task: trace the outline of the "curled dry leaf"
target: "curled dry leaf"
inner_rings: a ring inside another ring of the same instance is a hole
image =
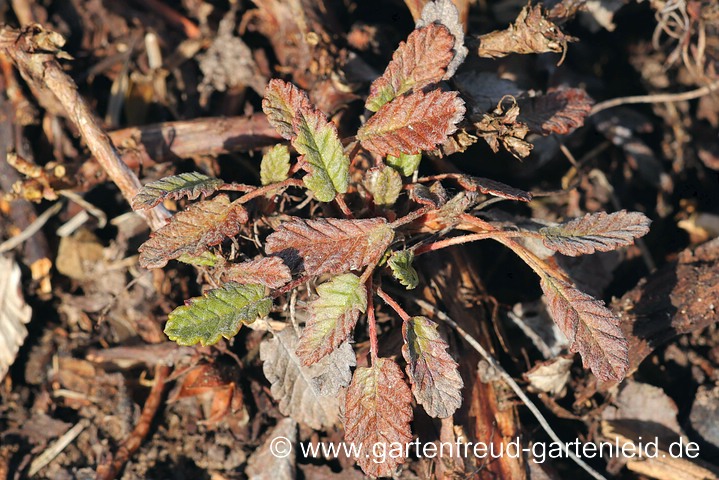
[[[291,280],[292,276],[289,267],[278,257],[261,257],[254,260],[228,266],[222,270],[222,278],[227,281],[232,281],[242,284],[258,283],[274,289],[279,288]]]
[[[375,477],[391,477],[398,466],[404,462],[406,458],[389,455],[380,456],[381,451],[371,447],[379,443],[388,452],[393,445],[404,445],[412,440],[410,422],[412,418],[411,391],[405,382],[400,367],[389,358],[377,358],[372,367],[357,368],[346,394],[344,417],[345,441],[357,445],[362,444],[366,448],[355,459],[366,474]]]
[[[140,264],[146,268],[161,268],[170,260],[185,254],[196,256],[200,254],[210,246],[219,244],[224,238],[233,236],[239,233],[241,225],[247,222],[248,216],[246,210],[241,204],[231,203],[227,195],[219,195],[213,199],[201,201],[191,205],[188,209],[173,216],[168,224],[151,234],[150,238],[139,248],[140,254]]]
[[[529,371],[524,374],[530,385],[533,389],[556,396],[563,391],[570,377],[570,369],[573,363],[572,359],[562,357],[559,357],[537,364]]]
[[[495,109],[490,114],[484,114],[482,120],[476,123],[477,134],[484,138],[494,153],[498,152],[500,143],[508,151],[518,158],[524,158],[528,156],[533,148],[532,144],[524,140],[529,131],[527,125],[518,120],[520,110],[514,97],[509,96],[501,99]],[[509,99],[510,103],[509,107],[505,109],[504,103],[505,99]]]
[[[28,332],[25,325],[31,320],[32,310],[25,302],[22,296],[20,283],[21,275],[20,269],[13,259],[0,255],[0,269],[3,273],[0,279],[0,382],[5,376],[9,368],[13,363],[20,347],[24,342]]]
[[[337,419],[339,408],[339,401],[336,395],[322,395],[319,386],[312,380],[325,374],[329,368],[333,367],[333,357],[326,357],[328,360],[309,367],[303,366],[295,354],[298,338],[293,328],[285,328],[269,339],[264,340],[260,345],[260,357],[263,362],[263,372],[271,384],[271,391],[273,398],[277,401],[280,412],[315,429],[319,429],[333,425]],[[339,377],[349,381],[349,365],[345,363],[344,368],[345,372]]]
[[[458,365],[447,351],[448,345],[441,337],[438,331],[438,324],[425,317],[413,317],[403,323],[403,330],[404,344],[402,348],[402,353],[407,363],[407,372],[415,397],[429,415],[433,417],[446,418],[450,416],[461,406],[462,400],[461,390],[464,385],[458,370]]]
[[[417,90],[431,84],[439,82],[444,77],[447,67],[453,56],[452,50],[454,43],[454,38],[450,32],[444,25],[431,24],[425,27],[414,30],[408,37],[406,42],[402,42],[394,53],[393,57],[382,76],[373,82],[365,106],[369,110],[375,112],[386,103],[403,94],[413,89]]]
[[[533,197],[531,193],[518,189],[497,181],[485,178],[466,175],[461,175],[457,177],[458,183],[465,189],[473,192],[478,191],[486,195],[491,195],[511,200],[526,202],[531,201]]]
[[[565,135],[584,125],[584,120],[589,114],[594,102],[584,89],[572,88],[551,89],[545,94],[534,97],[528,97],[520,98],[519,102],[520,110],[519,119],[528,125],[529,131],[543,135],[556,134]]]
[[[207,250],[208,246],[219,244],[224,238],[233,236],[239,233],[241,225],[247,222],[247,212],[241,204],[231,203],[227,195],[218,195],[217,197],[192,204],[186,211],[177,213],[170,219],[170,223],[150,235],[150,239],[140,246],[140,265],[146,268],[157,268],[164,267],[168,261],[185,254],[192,256],[196,256]]]
[[[381,166],[372,168],[367,171],[364,180],[364,184],[367,189],[372,195],[376,205],[384,205],[389,206],[394,204],[402,190],[403,185],[401,175],[393,168],[382,165]]]
[[[142,187],[132,201],[132,209],[139,210],[153,208],[167,198],[177,199],[185,197],[191,200],[197,199],[200,195],[207,196],[213,193],[221,187],[224,183],[222,180],[210,177],[200,173],[194,172],[190,172],[167,177],[149,183]]]
[[[352,273],[347,273],[333,278],[316,289],[320,297],[310,303],[310,317],[300,338],[296,353],[304,365],[311,365],[329,354],[347,340],[359,317],[360,313],[365,313],[367,306],[367,296],[365,287],[360,282],[360,278]]]
[[[589,367],[598,378],[604,381],[621,381],[626,374],[628,367],[628,344],[619,326],[619,320],[602,302],[582,292],[560,279],[544,276],[541,280],[541,287],[545,295],[548,312],[570,342],[570,351],[579,352],[582,358],[584,367]]]
[[[629,212],[625,210],[609,214],[602,212],[591,214],[554,226],[541,228],[539,232],[543,237],[543,242],[546,247],[569,256],[575,256],[613,250],[619,247],[633,244],[635,239],[648,233],[651,221],[643,214],[639,212]]]
[[[427,93],[416,91],[406,96],[399,97],[386,104],[359,129],[357,136],[364,148],[383,157],[390,155],[398,157],[402,154],[417,154],[424,150],[430,150],[445,141],[447,137],[455,132],[465,113],[464,101],[459,98],[457,92],[443,92],[438,89]]]
[[[468,53],[468,49],[464,46],[464,27],[459,17],[459,12],[456,5],[450,0],[436,0],[426,4],[422,10],[421,16],[416,23],[416,28],[421,28],[431,24],[440,24],[445,26],[454,38],[453,51],[453,56],[447,68],[443,79],[446,80],[450,79],[464,61]]]
[[[506,56],[511,53],[526,54],[554,52],[565,52],[568,42],[577,40],[575,38],[564,34],[554,23],[546,18],[540,5],[527,5],[522,10],[513,24],[504,30],[492,32],[479,37],[480,45],[478,51],[479,57],[497,58]]]
[[[304,269],[308,275],[318,275],[326,273],[335,274],[356,270],[368,265],[376,263],[394,238],[394,232],[384,218],[377,218],[353,220],[339,219],[327,219],[307,220],[295,218],[280,225],[278,229],[267,238],[265,251],[269,254],[277,253],[284,257],[293,265],[298,259],[303,263]]]

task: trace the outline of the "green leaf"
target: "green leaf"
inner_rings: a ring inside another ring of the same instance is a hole
[[[195,256],[185,253],[178,257],[177,260],[184,263],[196,266],[203,266],[212,267],[224,264],[224,257],[221,256],[208,251],[205,251],[200,254]]]
[[[261,162],[260,171],[261,181],[262,185],[267,185],[284,181],[288,178],[290,167],[290,156],[288,147],[282,144],[278,144],[271,148],[264,154]]]
[[[414,289],[418,284],[419,280],[418,275],[412,264],[414,257],[413,251],[409,250],[402,250],[393,253],[388,260],[388,264],[392,271],[394,277],[409,290]]]
[[[390,166],[397,170],[406,177],[412,176],[418,168],[422,158],[422,153],[417,154],[400,154],[399,157],[388,155],[385,161]]]
[[[167,177],[149,183],[142,187],[132,201],[132,206],[133,210],[149,209],[159,204],[166,198],[178,199],[182,197],[186,197],[191,200],[197,199],[200,195],[206,196],[218,190],[224,183],[222,180],[210,177],[200,173],[194,172],[190,172]]]
[[[348,273],[335,277],[318,287],[319,298],[313,301],[310,306],[311,317],[302,333],[296,352],[297,356],[301,359],[304,365],[311,365],[329,354],[346,341],[357,321],[360,313],[365,313],[367,306],[367,297],[366,290],[357,275]]]
[[[402,190],[403,185],[401,177],[397,171],[383,165],[379,167],[374,167],[367,171],[364,182],[365,186],[373,196],[375,205],[393,205],[397,199]]]
[[[293,146],[302,155],[301,159],[303,167],[308,173],[303,179],[306,186],[314,193],[318,201],[329,202],[333,200],[337,193],[346,193],[349,183],[349,157],[345,154],[334,124],[327,121],[323,114],[314,109],[301,112],[294,120],[293,125],[298,134],[292,141]]]
[[[170,313],[164,332],[172,340],[181,345],[191,346],[199,342],[204,346],[215,344],[222,337],[229,339],[237,334],[242,324],[251,324],[258,318],[266,316],[272,307],[272,300],[265,295],[265,286],[255,284],[243,285],[233,282],[229,282],[218,288],[211,290],[204,296],[190,299],[185,306],[180,306]]]

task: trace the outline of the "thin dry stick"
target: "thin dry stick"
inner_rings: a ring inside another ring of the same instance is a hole
[[[77,127],[89,149],[118,188],[129,203],[141,186],[137,177],[121,159],[107,135],[101,127],[90,108],[79,93],[73,80],[65,73],[52,52],[59,52],[64,42],[61,36],[52,32],[48,32],[37,25],[20,30],[4,26],[0,31],[0,51],[11,59],[26,81],[40,91],[50,91],[55,95],[65,110],[69,119]],[[170,215],[161,205],[151,210],[140,212],[154,231],[163,226]]]
[[[50,218],[59,212],[64,203],[63,201],[59,201],[40,215],[23,231],[19,234],[12,237],[0,244],[0,253],[8,251],[22,244],[40,230]]]
[[[604,110],[622,105],[630,104],[653,103],[670,103],[695,99],[709,94],[719,89],[719,80],[700,88],[686,92],[676,93],[657,94],[645,95],[622,97],[608,100],[595,104],[589,115],[593,115]]]
[[[554,431],[551,427],[546,419],[537,407],[508,373],[503,368],[496,359],[473,338],[446,314],[429,303],[421,299],[413,299],[422,308],[435,312],[437,317],[449,324],[454,329],[492,366],[502,379],[524,403],[553,441],[562,446],[567,456],[594,478],[598,480],[606,480],[606,478],[583,461],[573,452],[569,449],[569,445],[564,443]]]

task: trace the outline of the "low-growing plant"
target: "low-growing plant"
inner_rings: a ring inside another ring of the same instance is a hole
[[[173,259],[203,267],[210,289],[170,313],[164,332],[180,345],[210,345],[235,336],[242,327],[269,316],[278,300],[307,285],[316,285],[316,294],[309,294],[309,314],[303,328],[284,328],[262,343],[260,355],[281,411],[317,429],[335,423],[338,391],[346,387],[342,415],[346,441],[369,445],[379,442],[407,442],[411,441],[412,395],[431,417],[449,418],[461,404],[462,379],[434,320],[407,314],[382,285],[393,281],[410,291],[418,286],[419,276],[413,265],[415,258],[446,247],[487,239],[497,241],[514,252],[538,275],[549,313],[586,365],[600,380],[622,380],[628,369],[628,347],[615,315],[600,301],[577,289],[557,264],[541,259],[523,241],[539,238],[548,249],[571,256],[604,252],[628,245],[648,231],[649,219],[637,212],[598,213],[532,230],[484,215],[490,197],[521,202],[531,202],[532,194],[492,180],[463,174],[417,176],[422,154],[445,148],[469,122],[463,98],[446,83],[465,56],[461,29],[429,19],[416,28],[396,51],[385,72],[370,87],[364,119],[355,136],[341,139],[335,126],[295,85],[275,78],[268,86],[261,106],[271,124],[289,143],[267,149],[260,166],[261,187],[230,183],[198,173],[182,173],[145,185],[132,204],[135,209],[148,209],[167,199],[198,200],[176,215],[139,248],[141,266],[160,269]],[[517,99],[511,97],[474,123],[474,130],[496,149],[500,143],[515,154],[528,149],[516,122]],[[379,299],[393,309],[402,321],[404,372],[393,358],[380,358],[375,302]],[[252,237],[265,253],[240,263],[222,249],[224,240]],[[370,348],[368,367],[357,367],[351,340],[358,325],[367,326]],[[356,459],[365,472],[374,476],[390,475],[404,459],[392,457],[377,463],[371,456]],[[544,133],[576,127],[576,117],[569,115],[557,125],[543,123]],[[313,203],[286,194],[288,188],[307,192]]]

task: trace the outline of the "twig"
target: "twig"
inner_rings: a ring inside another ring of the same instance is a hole
[[[46,466],[71,443],[75,440],[84,429],[89,425],[89,421],[86,419],[82,419],[74,426],[66,432],[53,444],[31,462],[28,472],[28,478],[30,478],[37,474],[40,470]]]
[[[154,383],[144,405],[139,421],[134,430],[119,448],[114,458],[107,463],[99,465],[97,471],[97,480],[111,480],[117,477],[128,460],[140,446],[142,442],[149,432],[152,421],[161,403],[165,382],[170,371],[170,367],[163,365],[157,365],[155,369],[155,374]]]
[[[502,379],[522,401],[527,407],[537,420],[541,426],[554,442],[562,446],[567,456],[594,478],[598,480],[606,480],[606,478],[583,461],[573,452],[569,449],[569,445],[564,443],[554,431],[551,427],[546,419],[538,408],[525,393],[522,389],[491,354],[485,349],[481,345],[446,314],[429,303],[421,299],[413,299],[422,308],[435,312],[438,318],[444,321],[457,331],[467,343],[471,346],[492,366]]]
[[[408,313],[391,297],[387,293],[383,291],[381,287],[378,287],[376,292],[379,297],[399,315],[403,321],[407,321],[410,317]]]
[[[4,242],[0,244],[0,253],[8,251],[20,245],[40,230],[50,218],[59,212],[65,202],[59,201],[46,210],[40,215],[24,230],[19,234],[10,238]]]
[[[671,103],[695,99],[709,94],[719,89],[719,81],[714,82],[701,88],[685,92],[677,93],[654,94],[634,96],[622,97],[608,100],[595,104],[590,112],[590,116],[607,109],[616,107],[622,105],[630,104],[653,103]]]
[[[79,93],[74,82],[63,70],[56,58],[55,53],[45,52],[59,52],[65,41],[56,33],[43,30],[40,26],[36,25],[19,30],[4,26],[0,31],[0,52],[4,53],[11,59],[22,75],[24,79],[38,90],[52,92],[64,108],[69,120],[73,122],[81,134],[89,149],[129,203],[141,186],[137,177],[121,159],[108,137],[99,124],[88,105]],[[151,210],[139,212],[154,230],[163,226],[170,215],[161,205]]]

